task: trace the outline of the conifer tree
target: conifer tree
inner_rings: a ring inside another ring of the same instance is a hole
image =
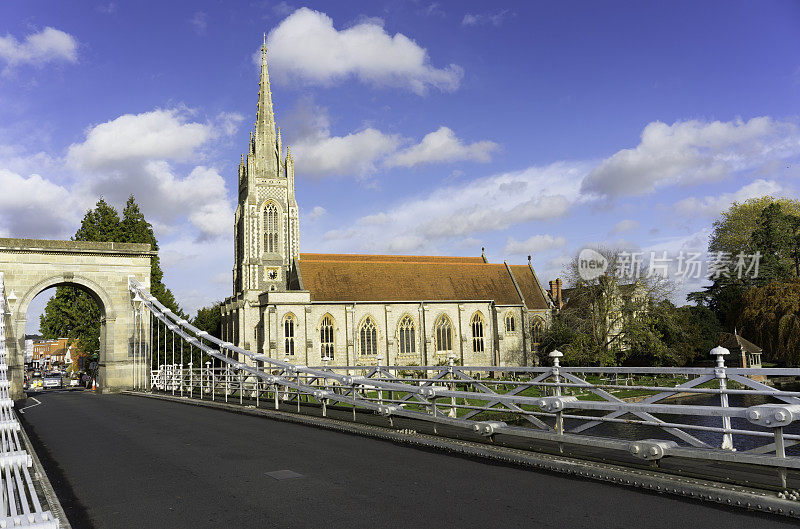
[[[40,319],[40,331],[44,338],[51,339],[62,337],[69,337],[71,343],[77,343],[78,350],[93,358],[99,349],[101,309],[87,292],[76,287],[62,286],[57,288],[55,296],[48,302]],[[94,209],[88,210],[72,240],[83,241],[149,243],[154,251],[158,251],[158,244],[151,225],[145,218],[131,194],[127,202],[121,219],[117,210],[101,197]],[[186,317],[176,301],[172,292],[163,285],[163,274],[157,254],[151,261],[151,293],[161,302],[182,318]]]
[[[151,250],[158,252],[159,247],[151,225],[145,218],[135,201],[135,196],[131,195],[126,203],[119,226],[120,233],[118,242],[137,243],[146,243],[151,245]],[[150,292],[162,303],[169,308],[176,314],[186,319],[187,316],[179,306],[172,292],[163,283],[163,272],[160,266],[160,257],[156,254],[151,260],[151,281]]]

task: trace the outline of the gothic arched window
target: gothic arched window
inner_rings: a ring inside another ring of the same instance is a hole
[[[277,206],[271,202],[267,204],[264,210],[263,226],[264,236],[264,251],[267,253],[279,253],[278,244],[279,239],[278,212]]]
[[[323,318],[320,325],[320,333],[321,355],[322,358],[334,359],[334,354],[335,343],[334,338],[334,322],[332,317],[327,313]]]
[[[413,321],[410,316],[406,315],[401,320],[399,326],[399,354],[410,354],[415,353],[415,326]]]
[[[378,353],[377,346],[377,331],[375,323],[371,317],[367,317],[362,324],[359,331],[360,343],[360,355],[375,355]]]
[[[537,316],[533,320],[531,324],[531,340],[534,345],[540,343],[545,329],[545,323],[542,318]]]
[[[284,319],[284,342],[285,347],[284,351],[286,355],[295,355],[295,319],[291,314],[287,314]]]
[[[473,346],[473,351],[476,353],[480,353],[484,352],[484,322],[480,313],[475,313],[471,321],[473,340],[472,338]]]
[[[452,326],[449,318],[445,315],[441,315],[436,321],[435,325],[436,345],[436,352],[440,354],[452,352]]]
[[[506,313],[505,320],[505,331],[508,333],[513,333],[516,329],[514,313],[510,311]]]

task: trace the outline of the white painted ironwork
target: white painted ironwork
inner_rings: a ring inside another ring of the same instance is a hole
[[[60,526],[58,521],[49,510],[44,510],[38,497],[31,475],[32,460],[20,439],[20,424],[13,410],[13,402],[10,398],[9,391],[8,369],[5,342],[6,320],[6,296],[4,286],[4,274],[0,271],[0,491],[0,527],[23,527],[45,529],[56,529]]]
[[[330,358],[323,358],[325,366],[304,366],[254,353],[208,335],[172,313],[130,277],[131,294],[142,298],[142,306],[151,312],[156,328],[171,332],[171,357],[167,356],[166,344],[157,344],[164,352],[144,361],[151,367],[150,386],[138,388],[209,398],[237,399],[239,403],[273,402],[276,409],[288,404],[320,406],[325,416],[331,404],[349,408],[370,411],[390,419],[401,417],[460,428],[494,439],[498,435],[553,441],[561,448],[572,445],[624,452],[653,462],[669,456],[700,460],[732,462],[776,469],[780,484],[785,487],[787,469],[800,470],[800,457],[787,455],[785,449],[800,442],[800,434],[786,433],[784,428],[800,418],[800,392],[782,391],[751,379],[753,375],[800,376],[800,369],[752,368],[726,368],[723,348],[714,348],[715,368],[571,367],[560,366],[561,352],[551,352],[552,367],[455,366],[453,360],[442,366],[382,366],[379,357],[376,365],[332,366]],[[652,428],[645,439],[592,436],[598,426],[610,424],[659,428],[669,439],[651,439]],[[784,403],[780,408],[731,406],[728,397],[732,395],[762,396]],[[718,397],[719,406],[678,403],[675,397],[690,395]],[[202,361],[193,366],[183,362],[184,347],[201,352]],[[756,448],[734,451],[736,438],[755,439]],[[615,394],[621,391],[640,391],[640,400],[634,401]],[[733,428],[732,419],[746,425]],[[668,376],[668,386],[657,383]],[[647,375],[653,382],[640,382]],[[176,358],[174,344],[181,350]]]

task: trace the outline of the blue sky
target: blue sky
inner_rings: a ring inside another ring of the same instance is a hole
[[[189,311],[230,294],[235,172],[255,117],[259,67],[252,61],[266,32],[276,118],[296,161],[298,202],[301,208],[301,251],[478,255],[484,245],[490,260],[524,263],[529,253],[543,282],[558,276],[564,263],[587,245],[599,244],[648,251],[704,250],[712,221],[731,202],[765,194],[797,196],[800,148],[800,4],[793,2],[430,2],[423,1],[333,2],[59,2],[11,0],[0,8],[0,236],[68,238],[100,194],[119,207],[133,192],[158,232],[167,284]],[[680,292],[698,287],[689,281]]]

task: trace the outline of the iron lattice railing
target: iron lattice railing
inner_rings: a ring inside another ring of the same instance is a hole
[[[799,369],[727,368],[723,359],[728,351],[720,346],[711,351],[717,361],[713,368],[560,367],[560,352],[551,353],[552,367],[455,366],[452,359],[445,366],[382,366],[376,357],[374,365],[306,366],[254,353],[212,337],[176,316],[130,278],[130,287],[140,323],[146,309],[151,315],[150,335],[153,348],[145,352],[143,335],[135,347],[137,389],[163,391],[184,396],[254,403],[273,402],[275,406],[304,403],[321,407],[324,416],[331,405],[358,411],[371,411],[387,418],[390,426],[397,417],[463,429],[491,440],[501,435],[598,450],[622,452],[627,457],[657,466],[664,458],[720,464],[735,464],[774,470],[774,486],[784,488],[800,468],[800,457],[793,456],[792,447],[800,442],[800,392],[779,390],[754,379],[771,376],[800,377]],[[201,356],[201,365],[191,364],[197,350]]]
[[[0,490],[0,527],[34,527],[40,529],[55,529],[59,527],[59,522],[49,510],[44,510],[39,499],[31,476],[32,458],[25,449],[20,437],[21,426],[13,409],[14,403],[10,397],[10,381],[8,377],[8,367],[6,357],[6,311],[7,303],[4,284],[4,274],[0,271]]]

